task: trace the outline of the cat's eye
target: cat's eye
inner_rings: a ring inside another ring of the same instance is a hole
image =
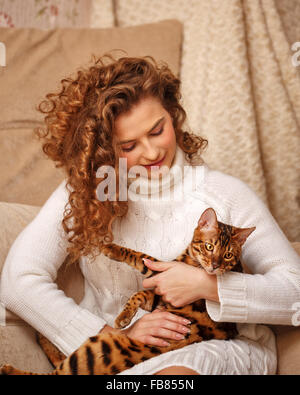
[[[227,252],[224,254],[224,258],[227,259],[231,259],[233,255],[231,252]]]
[[[213,251],[214,247],[213,245],[209,243],[205,243],[205,248],[209,251]]]

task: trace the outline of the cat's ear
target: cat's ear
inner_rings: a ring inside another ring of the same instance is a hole
[[[232,238],[234,239],[240,243],[240,245],[243,245],[252,232],[256,229],[256,227],[253,227],[249,228],[237,228],[236,232],[235,233]]]
[[[217,228],[218,228],[217,219],[215,211],[211,208],[207,208],[202,214],[198,222],[198,227],[203,228],[206,230],[213,230]]]

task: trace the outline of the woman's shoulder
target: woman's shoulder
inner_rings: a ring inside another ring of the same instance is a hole
[[[213,169],[206,165],[205,164],[204,169],[203,190],[206,195],[212,196],[224,204],[228,207],[232,208],[240,206],[249,206],[249,199],[252,203],[259,204],[263,203],[258,195],[254,190],[248,183],[233,175],[217,170]]]
[[[210,189],[212,188],[216,191],[220,190],[223,192],[229,191],[229,192],[237,190],[252,190],[250,186],[246,182],[235,176],[212,168],[206,164],[203,165],[204,171],[204,183],[205,187]]]
[[[38,226],[42,224],[47,223],[50,229],[51,224],[57,226],[62,220],[64,215],[64,211],[69,200],[69,192],[67,188],[67,181],[63,180],[56,188],[51,194],[46,201],[42,206],[39,211],[37,215],[29,225],[29,228]]]
[[[48,198],[43,207],[44,208],[55,205],[60,206],[67,203],[68,201],[69,196],[69,192],[67,188],[67,181],[65,178],[56,188],[51,194]]]

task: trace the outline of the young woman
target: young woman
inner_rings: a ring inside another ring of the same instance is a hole
[[[75,78],[63,79],[61,92],[47,95],[47,99],[41,103],[40,109],[45,115],[45,130],[38,133],[44,140],[43,149],[47,155],[65,170],[66,179],[53,193],[35,218],[18,237],[11,248],[3,270],[1,285],[1,302],[43,334],[67,356],[89,337],[99,332],[112,331],[114,320],[132,294],[143,287],[154,287],[157,293],[177,307],[205,297],[209,315],[215,321],[238,322],[239,336],[231,341],[211,340],[192,345],[153,358],[122,372],[126,374],[270,374],[276,373],[276,351],[274,335],[267,326],[258,324],[292,324],[293,304],[300,299],[300,271],[299,258],[267,209],[251,189],[238,179],[210,169],[198,159],[207,141],[184,130],[185,112],[180,104],[179,81],[164,64],[158,65],[151,57],[139,58],[125,57],[117,60],[105,55],[86,70],[80,70]],[[190,242],[199,217],[207,207],[214,207],[220,221],[240,227],[257,227],[243,247],[243,259],[253,274],[229,272],[221,276],[209,275],[203,270],[172,261]],[[163,346],[171,339],[180,339],[188,332],[188,323],[180,317],[163,311],[146,312],[140,310],[132,324],[123,330],[128,336],[148,344]],[[137,165],[147,172],[139,178],[141,188],[132,188],[132,179],[127,181],[128,199],[120,199],[121,187],[117,176],[116,199],[106,200],[96,192],[103,179],[97,177],[97,171],[103,166],[112,166],[120,174],[119,161],[122,157],[126,159],[128,172]],[[102,243],[107,240],[148,254],[162,261],[146,265],[162,273],[143,281],[142,275],[125,264],[121,264],[99,254]],[[69,253],[73,260],[80,259],[80,266],[85,279],[85,296],[79,306],[57,289],[55,282],[57,271]],[[150,187],[142,188],[144,182]]]

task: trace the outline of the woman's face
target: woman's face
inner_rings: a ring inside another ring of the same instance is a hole
[[[149,176],[151,173],[151,166],[166,166],[170,168],[174,158],[176,149],[176,138],[171,117],[161,104],[159,100],[153,97],[148,97],[143,99],[128,112],[118,116],[115,123],[116,133],[116,141],[121,153],[119,157],[127,159],[127,165],[128,169],[136,165],[144,166],[147,170]]]

